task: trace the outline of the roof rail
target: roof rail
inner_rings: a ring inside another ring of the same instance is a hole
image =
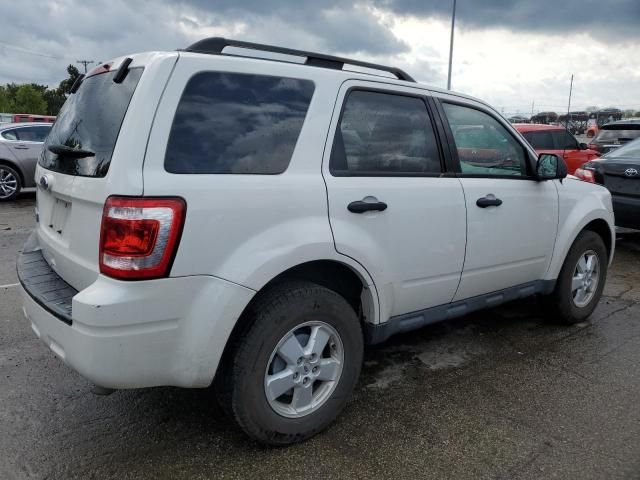
[[[305,65],[331,69],[342,70],[345,64],[389,72],[401,80],[415,82],[413,78],[401,69],[393,67],[350,59],[317,53],[274,46],[256,43],[233,40],[220,37],[211,37],[199,41],[191,45],[183,50],[189,52],[222,55],[224,47],[234,47],[302,57],[306,57]]]

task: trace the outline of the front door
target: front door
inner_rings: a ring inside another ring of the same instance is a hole
[[[330,222],[337,251],[360,262],[371,274],[379,294],[382,321],[391,316],[407,313],[450,302],[458,285],[463,264],[465,244],[465,204],[460,179],[444,174],[442,154],[423,91],[395,86],[387,91],[380,83],[347,82],[340,91],[323,164],[323,173],[327,186]]]
[[[442,111],[450,128],[454,144],[453,153],[458,157],[460,178],[465,193],[467,216],[467,233],[466,256],[461,281],[454,300],[465,299],[542,279],[549,265],[554,246],[558,219],[558,194],[554,181],[538,182],[532,176],[532,166],[526,149],[497,117],[488,110],[478,107],[442,101]],[[476,155],[467,155],[471,151],[477,151]]]

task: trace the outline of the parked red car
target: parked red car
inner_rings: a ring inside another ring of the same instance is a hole
[[[514,124],[514,126],[526,139],[534,148],[538,154],[543,153],[553,153],[564,159],[567,165],[569,175],[573,174],[575,170],[583,164],[600,156],[599,152],[589,149],[587,144],[578,142],[564,127],[542,124]]]

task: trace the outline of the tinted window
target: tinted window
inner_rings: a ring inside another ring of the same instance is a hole
[[[634,158],[640,160],[640,139],[637,139],[613,150],[606,154],[606,158]]]
[[[6,130],[2,132],[2,137],[7,140],[18,140],[17,134],[15,129],[11,129],[13,130]]]
[[[330,164],[331,171],[335,173],[353,173],[363,175],[385,173],[391,174],[406,173],[410,174],[441,173],[441,167],[437,145],[434,133],[425,103],[419,98],[367,91],[352,91],[348,96],[334,140]]]
[[[594,141],[601,142],[624,141],[628,141],[640,137],[640,125],[638,129],[603,129],[599,132]]]
[[[556,130],[552,132],[553,139],[554,137],[555,148],[564,150],[569,149],[573,150],[578,149],[578,145],[575,137],[569,133],[565,130]]]
[[[18,140],[23,141],[40,142],[44,142],[47,136],[51,129],[51,127],[43,126],[34,126],[32,127],[25,127],[16,129]]]
[[[301,130],[314,89],[312,81],[268,76],[213,72],[202,72],[192,77],[187,84],[180,100],[171,130],[165,158],[165,170],[174,173],[214,174],[275,174],[282,173],[288,166]]]
[[[533,147],[534,149],[545,150],[550,150],[554,149],[554,141],[552,135],[550,131],[543,131],[539,132],[527,132],[523,134],[524,136]]]
[[[444,103],[443,106],[455,140],[462,173],[484,175],[517,176],[527,176],[527,164],[525,150],[517,140],[493,117],[476,109],[452,104]],[[477,132],[472,135],[468,132]]]
[[[95,177],[104,177],[107,173],[120,128],[132,96],[142,74],[142,68],[131,68],[122,83],[113,82],[114,72],[104,73],[85,78],[77,92],[69,96],[62,108],[46,140],[40,164],[45,168],[66,174]],[[57,155],[49,151],[47,147],[54,144],[92,151],[95,155],[82,158],[76,158],[62,154]]]

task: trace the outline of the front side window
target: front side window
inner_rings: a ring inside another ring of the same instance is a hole
[[[565,130],[556,130],[552,132],[553,139],[554,137],[555,148],[559,150],[574,150],[578,149],[578,145],[575,137],[569,133]]]
[[[330,162],[330,169],[333,174],[352,175],[436,174],[441,172],[441,164],[436,139],[426,105],[421,98],[368,91],[355,90],[348,95],[341,119],[335,135]]]
[[[523,135],[535,150],[551,150],[555,149],[554,139],[550,131],[537,131],[535,132],[527,132],[523,134]]]
[[[511,177],[527,177],[527,159],[525,151],[521,144],[495,119],[486,113],[472,108],[448,103],[444,103],[443,105],[456,145],[461,170],[462,174],[479,175],[493,175]]]
[[[183,174],[280,174],[288,167],[314,91],[312,81],[272,76],[217,72],[202,72],[193,76],[187,84],[178,105],[169,137],[165,158],[165,168],[168,172]]]

